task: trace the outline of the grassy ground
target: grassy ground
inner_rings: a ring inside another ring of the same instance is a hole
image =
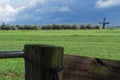
[[[42,30],[34,31],[0,31],[0,49],[1,51],[8,50],[6,51],[13,50],[23,50],[25,44],[48,44],[60,46],[63,46],[65,50],[65,53],[75,55],[85,56],[94,57],[104,58],[109,59],[120,60],[120,29],[116,29],[114,30],[56,30],[50,31],[45,30],[41,31]],[[24,70],[24,64],[23,59],[8,59],[6,60],[0,60],[0,80],[23,80]]]

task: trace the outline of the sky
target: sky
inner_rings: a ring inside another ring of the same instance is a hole
[[[88,24],[96,24],[99,22],[103,21],[104,16],[109,23],[110,23],[109,26],[120,26],[120,0],[0,0],[0,23],[4,22],[8,24],[36,24],[40,25],[47,24],[83,24],[83,23]]]

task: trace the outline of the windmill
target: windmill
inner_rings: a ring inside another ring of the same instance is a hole
[[[109,23],[108,21],[107,23],[105,18],[103,18],[103,22],[98,22],[98,23],[103,25],[102,29],[106,29],[106,24],[110,24]]]

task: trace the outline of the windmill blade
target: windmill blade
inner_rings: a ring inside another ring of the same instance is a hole
[[[105,24],[109,24],[109,22],[105,22]]]

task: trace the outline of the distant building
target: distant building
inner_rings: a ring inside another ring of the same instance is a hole
[[[98,23],[103,25],[102,28],[103,29],[107,29],[107,28],[106,24],[110,24],[109,23],[108,21],[107,23],[105,18],[103,18],[103,22],[98,22]]]

